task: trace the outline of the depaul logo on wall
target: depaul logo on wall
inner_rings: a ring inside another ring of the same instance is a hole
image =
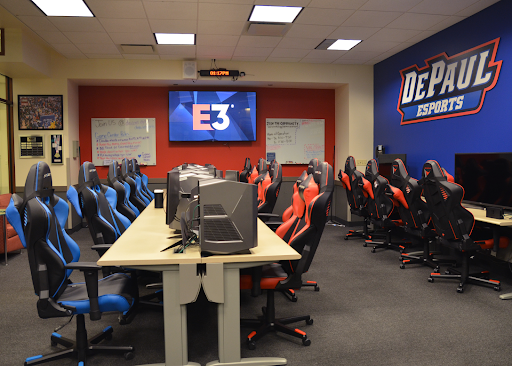
[[[482,107],[486,93],[496,85],[503,61],[494,61],[497,51],[500,38],[496,39],[450,57],[445,52],[425,60],[427,66],[420,68],[414,65],[400,71],[402,81],[400,94],[397,109],[402,116],[401,125],[439,119],[474,114],[478,113]]]

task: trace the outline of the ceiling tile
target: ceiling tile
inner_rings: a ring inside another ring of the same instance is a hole
[[[350,50],[342,56],[341,55],[340,59],[347,59],[364,61],[365,62],[374,58],[383,53],[379,51],[360,51]]]
[[[276,47],[279,42],[281,41],[282,37],[262,36],[246,36],[242,35],[239,40],[238,45],[240,47]]]
[[[145,18],[144,8],[141,1],[119,0],[110,1],[100,0],[87,0],[87,4],[90,9],[96,17],[103,18]]]
[[[183,57],[194,57],[196,52],[196,46],[188,45],[156,45],[157,52],[161,55],[183,55]]]
[[[449,27],[457,23],[466,18],[467,17],[459,16],[451,16],[440,22],[429,28],[431,30],[433,30],[440,31]]]
[[[311,50],[318,46],[324,39],[322,38],[316,38],[306,39],[300,38],[284,37],[280,42],[277,47],[278,49],[282,48],[289,49],[293,48],[298,49],[307,49]]]
[[[294,23],[295,24],[302,24],[325,25],[331,25],[338,26],[351,16],[354,12],[354,10],[332,9],[310,8],[304,8]]]
[[[348,59],[344,59],[340,58],[340,59],[334,61],[333,64],[341,64],[352,65],[356,65],[363,64],[363,62],[361,61]]]
[[[452,0],[448,1],[444,0],[424,0],[419,4],[411,9],[410,8],[410,12],[415,13],[429,14],[448,15],[453,15],[476,3],[479,0]]]
[[[357,39],[364,40],[368,38],[377,32],[381,28],[359,27],[352,27],[340,26],[326,38],[331,39]]]
[[[359,9],[367,0],[312,0],[308,6],[308,7],[325,8],[331,8],[355,10]]]
[[[251,4],[251,6],[254,2],[254,0],[199,0],[199,3],[221,3],[240,4]]]
[[[0,0],[0,5],[2,6],[11,13],[16,16],[24,15],[33,16],[45,16],[39,9],[39,8],[30,1],[10,0]]]
[[[147,19],[111,19],[103,18],[99,20],[107,32],[152,32],[150,27]]]
[[[149,23],[152,31],[154,33],[197,33],[197,21],[185,20],[175,20],[153,19],[149,19]]]
[[[49,21],[47,17],[43,16],[19,16],[18,18],[29,27],[33,30],[36,31],[58,31],[57,27],[55,27],[55,25]]]
[[[333,60],[328,59],[316,58],[304,58],[300,61],[300,63],[304,63],[323,64],[329,64],[333,63]]]
[[[198,12],[198,4],[190,2],[166,2],[144,1],[144,6],[148,19],[167,19],[190,20],[196,20]]]
[[[79,52],[77,53],[61,53],[61,55],[69,59],[85,59],[87,58],[83,53]]]
[[[421,14],[407,13],[402,15],[388,25],[388,28],[407,29],[426,30],[438,23],[447,19],[447,16],[443,15]]]
[[[287,0],[268,0],[260,1],[262,0],[258,0],[253,2],[256,4],[261,5],[283,6],[294,6],[305,7],[309,5],[310,1],[311,0],[292,0],[294,1]]]
[[[156,60],[160,59],[160,57],[159,55],[155,55],[137,54],[125,54],[120,57],[123,57],[125,59],[152,59]]]
[[[431,30],[425,30],[427,31],[423,31],[418,35],[408,40],[408,42],[418,43],[419,42],[437,33],[437,31]]]
[[[85,53],[86,57],[92,59],[121,59],[124,57],[120,54],[97,54]]]
[[[271,53],[273,50],[273,48],[267,47],[268,48],[240,47],[236,47],[234,54],[234,56],[248,56],[252,57],[255,56],[264,57],[262,56],[268,57]]]
[[[83,44],[76,44],[76,46],[79,50],[85,54],[117,54],[120,52],[117,48],[113,43],[109,44],[89,44],[85,43]]]
[[[60,53],[65,53],[69,54],[76,53],[81,53],[81,52],[74,44],[68,43],[70,44],[53,44],[52,47]]]
[[[371,41],[367,40],[360,43],[356,46],[355,46],[354,50],[361,51],[376,51],[385,52],[399,45],[401,43],[399,42],[395,42]]]
[[[310,51],[311,50],[303,49],[275,49],[270,55],[270,57],[277,58],[302,58],[306,56]]]
[[[252,5],[246,5],[232,4],[220,6],[216,4],[208,3],[199,3],[199,19],[202,20],[229,21],[247,21],[249,17],[250,13],[252,9]]]
[[[250,62],[262,62],[266,61],[267,57],[263,56],[233,56],[232,59],[233,61]]]
[[[399,17],[403,13],[399,12],[393,12],[371,11],[356,11],[353,15],[348,18],[341,26],[360,26],[363,24],[371,25],[372,27],[376,27],[378,28],[387,26],[391,22]]]
[[[109,44],[113,44],[111,39],[106,32],[62,32],[72,42],[76,44],[80,43],[84,44],[86,43]]]
[[[55,44],[70,43],[72,42],[61,32],[51,32],[41,31],[37,34],[47,42],[51,44]]]
[[[214,59],[212,58],[219,59],[230,59],[235,51],[235,47],[228,47],[208,46],[197,46],[197,57],[203,58]]]
[[[214,46],[235,47],[239,40],[240,36],[231,36],[223,35],[225,36],[211,35],[207,35],[203,34],[197,36],[196,43],[199,46]]]
[[[294,24],[291,28],[286,35],[286,37],[305,38],[319,38],[324,39],[337,28],[334,26],[310,25]]]
[[[121,33],[109,33],[110,37],[115,44],[156,44],[154,36],[150,33],[128,33],[125,32]]]
[[[271,56],[266,59],[267,62],[285,62],[294,63],[298,62],[303,58],[299,57],[273,57]]]
[[[376,33],[367,40],[370,41],[383,41],[402,42],[406,41],[411,38],[420,34],[420,31],[416,30],[395,29],[383,28]]]
[[[422,2],[422,0],[369,0],[359,9],[362,10],[385,11],[391,11],[406,12],[415,6]]]
[[[47,17],[60,31],[87,31],[91,32],[100,31],[104,31],[104,29],[97,18],[73,17]]]
[[[245,21],[218,21],[198,20],[198,34],[207,34],[230,35],[240,35],[246,23]]]
[[[319,50],[312,50],[303,58],[306,59],[327,59],[333,61],[337,59],[349,51],[341,51]]]
[[[480,0],[474,4],[470,6],[469,6],[458,13],[455,15],[464,16],[470,16],[488,7],[489,6],[494,4],[498,2],[500,0]]]

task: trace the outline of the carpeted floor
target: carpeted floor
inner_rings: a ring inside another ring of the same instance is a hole
[[[306,288],[298,292],[298,303],[291,303],[283,296],[276,296],[277,317],[310,314],[314,320],[314,325],[301,324],[297,326],[307,332],[312,344],[307,348],[300,341],[287,336],[271,334],[258,341],[256,350],[250,352],[242,339],[242,357],[274,355],[287,358],[289,365],[305,366],[346,365],[430,366],[434,365],[467,366],[506,365],[512,363],[512,332],[511,301],[500,300],[497,293],[491,289],[468,284],[463,294],[456,293],[457,281],[439,281],[428,283],[429,267],[411,266],[403,270],[399,268],[398,253],[393,251],[379,251],[373,254],[359,239],[343,240],[346,228],[339,226],[327,226],[310,270],[305,279],[318,281],[321,289],[318,293]],[[10,254],[7,267],[0,261],[0,366],[22,365],[25,358],[54,351],[50,344],[50,335],[56,327],[66,322],[66,318],[44,320],[38,317],[29,270],[26,251],[21,254]],[[117,323],[117,314],[104,314],[100,321],[90,322],[86,316],[86,325],[90,336],[111,324],[114,329],[113,338],[108,344],[136,346],[135,359],[126,362],[120,355],[108,354],[95,355],[88,360],[88,365],[134,365],[164,362],[163,315],[161,311],[148,309],[140,312],[131,324],[122,326]],[[189,360],[203,365],[218,358],[217,347],[216,307],[201,295],[197,303],[188,305],[189,331]],[[259,315],[266,296],[253,298],[247,293],[241,293],[241,314],[246,318]],[[96,261],[97,254],[89,248],[92,242],[87,228],[71,235],[82,249],[81,261]],[[512,292],[512,282],[510,274],[503,270],[494,278],[502,280],[502,293]],[[59,333],[74,339],[75,319]],[[63,359],[47,365],[77,365],[73,360]],[[73,273],[73,280],[81,282],[80,273]],[[242,338],[252,330],[242,329]]]

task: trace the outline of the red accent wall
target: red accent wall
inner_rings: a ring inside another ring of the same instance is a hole
[[[152,87],[125,87],[81,86],[79,90],[79,123],[81,158],[81,163],[92,160],[91,131],[91,118],[156,118],[156,166],[143,166],[140,170],[150,178],[165,178],[167,171],[184,162],[202,164],[211,163],[221,170],[242,170],[246,157],[251,158],[251,162],[254,166],[260,158],[266,156],[265,135],[266,118],[300,118],[325,119],[325,159],[332,165],[335,137],[335,91],[330,89],[294,89],[272,88],[184,88]],[[169,90],[221,90],[256,91],[257,109],[257,137],[255,142],[169,142],[168,137],[169,120],[168,107],[168,94]],[[299,176],[307,165],[283,165],[283,176]],[[96,167],[100,178],[107,178],[108,167]]]

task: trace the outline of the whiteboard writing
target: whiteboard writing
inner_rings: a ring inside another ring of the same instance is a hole
[[[93,118],[91,121],[93,164],[97,165],[107,165],[114,160],[120,161],[125,158],[131,159],[135,157],[140,165],[156,165],[155,122],[155,118]]]

